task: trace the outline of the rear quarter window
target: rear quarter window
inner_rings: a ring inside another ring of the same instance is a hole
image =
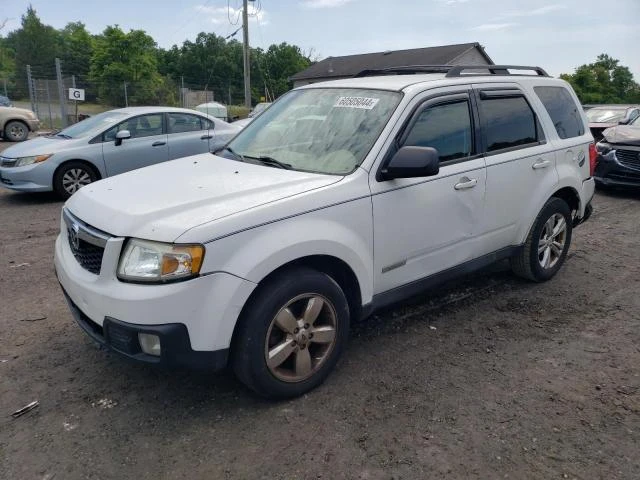
[[[572,138],[584,135],[585,131],[584,125],[578,107],[569,92],[563,87],[544,86],[534,87],[535,92],[538,96],[552,120],[558,136],[562,139]]]

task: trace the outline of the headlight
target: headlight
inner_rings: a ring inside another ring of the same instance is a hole
[[[54,154],[46,154],[44,155],[31,156],[23,157],[19,157],[14,165],[15,167],[19,167],[33,164],[43,162],[51,157]]]
[[[186,245],[162,243],[135,239],[129,239],[121,256],[118,268],[118,278],[127,281],[158,283],[190,278],[199,275],[204,255],[204,245]]]
[[[599,153],[604,155],[611,151],[611,145],[603,141],[596,143],[596,148]]]

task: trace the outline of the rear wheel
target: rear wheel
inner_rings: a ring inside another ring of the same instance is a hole
[[[27,139],[29,133],[29,129],[26,124],[20,121],[10,121],[5,125],[4,134],[4,138],[9,141],[15,142],[19,142],[23,141]]]
[[[64,164],[59,168],[54,177],[53,185],[55,192],[63,198],[67,199],[81,188],[99,179],[95,172],[90,166],[83,162],[73,161]]]
[[[235,373],[242,382],[262,396],[274,398],[284,398],[298,396],[320,385],[334,367],[347,341],[349,326],[349,309],[344,293],[335,281],[325,274],[306,268],[292,268],[278,274],[263,285],[251,301],[243,315],[235,337],[232,360]]]
[[[539,214],[523,247],[511,260],[512,269],[517,275],[530,280],[539,282],[548,280],[554,276],[563,264],[570,245],[572,234],[572,218],[570,209],[566,202],[559,198],[553,197],[545,205]]]

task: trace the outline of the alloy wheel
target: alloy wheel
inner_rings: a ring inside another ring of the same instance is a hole
[[[567,233],[567,225],[565,217],[559,213],[554,213],[547,221],[542,229],[538,245],[538,260],[543,269],[552,269],[559,261],[564,251]]]
[[[87,185],[91,183],[92,181],[90,174],[85,170],[80,168],[72,168],[65,172],[62,178],[62,184],[65,191],[70,195],[72,195],[78,190],[82,187]]]

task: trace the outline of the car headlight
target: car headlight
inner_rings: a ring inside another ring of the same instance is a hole
[[[136,239],[130,239],[127,243],[119,263],[117,275],[120,280],[138,282],[159,283],[190,278],[198,275],[203,262],[204,252],[204,245],[187,245],[163,243]]]
[[[46,154],[44,155],[29,156],[23,157],[19,157],[14,165],[16,167],[26,166],[31,164],[43,162],[50,158],[54,154]]]
[[[596,148],[598,152],[599,153],[603,155],[604,155],[611,151],[611,145],[603,141],[596,143]]]

